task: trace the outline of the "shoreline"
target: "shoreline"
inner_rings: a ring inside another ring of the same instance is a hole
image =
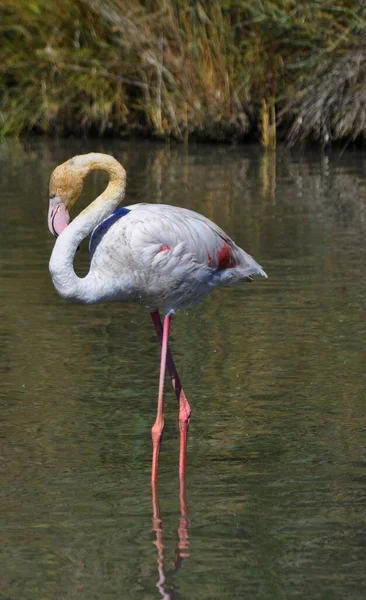
[[[101,133],[93,130],[85,131],[81,130],[49,131],[45,132],[34,129],[24,131],[17,135],[0,136],[0,142],[5,140],[16,139],[20,141],[46,140],[53,141],[81,140],[89,141],[93,140],[100,141],[110,140],[114,142],[149,143],[159,146],[165,145],[174,147],[185,146],[202,146],[209,145],[241,147],[248,147],[252,146],[262,150],[274,152],[281,148],[287,151],[299,151],[313,149],[322,150],[342,150],[354,148],[360,150],[366,148],[366,141],[362,136],[350,141],[342,138],[324,143],[319,140],[309,139],[289,144],[287,135],[290,130],[284,131],[276,139],[274,147],[264,145],[258,133],[248,134],[244,136],[237,135],[231,136],[225,134],[225,129],[216,137],[210,132],[201,131],[197,134],[193,133],[181,139],[167,135],[159,135],[153,131],[142,131],[138,128],[132,127],[116,133],[110,129]]]

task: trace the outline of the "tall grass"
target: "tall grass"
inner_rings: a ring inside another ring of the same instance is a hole
[[[290,142],[312,138],[325,142],[336,139],[364,137],[366,124],[365,87],[366,78],[365,49],[366,16],[363,0],[276,0],[56,0],[3,0],[0,10],[0,127],[2,134],[20,134],[27,131],[64,134],[81,133],[124,135],[133,132],[185,140],[192,138],[218,140],[261,138],[264,145],[273,146],[277,133],[281,136],[288,134]],[[341,74],[342,86],[335,85]]]

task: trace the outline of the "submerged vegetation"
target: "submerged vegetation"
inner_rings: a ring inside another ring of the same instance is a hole
[[[29,131],[64,135],[80,133],[126,135],[134,133],[179,139],[236,140],[260,138],[265,146],[274,147],[278,136],[287,138],[290,143],[312,139],[321,142],[364,140],[366,128],[366,10],[362,0],[167,0],[3,0],[0,11],[0,132],[16,135]]]

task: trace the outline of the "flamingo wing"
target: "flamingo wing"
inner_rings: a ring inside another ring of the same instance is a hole
[[[191,210],[160,204],[138,204],[119,209],[95,229],[90,239],[91,267],[117,277],[124,272],[133,273],[134,277],[136,294],[150,305],[161,305],[173,307],[189,304],[200,299],[218,285],[225,285],[240,280],[247,280],[252,275],[266,275],[261,267],[252,257],[237,246],[224,231],[208,219]]]
[[[119,208],[93,231],[89,245],[91,260],[100,242],[105,238],[103,245],[114,246],[117,252],[120,247],[128,244],[132,252],[138,252],[152,260],[157,252],[171,250],[183,244],[186,252],[191,254],[198,263],[220,271],[226,268],[240,268],[248,271],[247,275],[265,274],[259,264],[248,254],[237,246],[223,230],[207,218],[193,211],[168,205],[156,204],[140,204]]]

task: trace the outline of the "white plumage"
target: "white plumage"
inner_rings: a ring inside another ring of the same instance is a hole
[[[218,285],[226,285],[256,274],[266,275],[253,258],[242,250],[218,227],[208,219],[190,210],[161,204],[137,204],[122,210],[118,219],[108,218],[94,230],[90,242],[91,257],[90,273],[97,272],[100,277],[107,279],[112,278],[114,291],[112,300],[132,300],[142,303],[152,311],[160,307],[166,312],[197,302]],[[220,255],[221,263],[230,262],[230,255],[235,266],[228,268],[220,268]],[[129,298],[126,297],[125,280],[129,280]],[[108,228],[108,220],[113,222]]]

